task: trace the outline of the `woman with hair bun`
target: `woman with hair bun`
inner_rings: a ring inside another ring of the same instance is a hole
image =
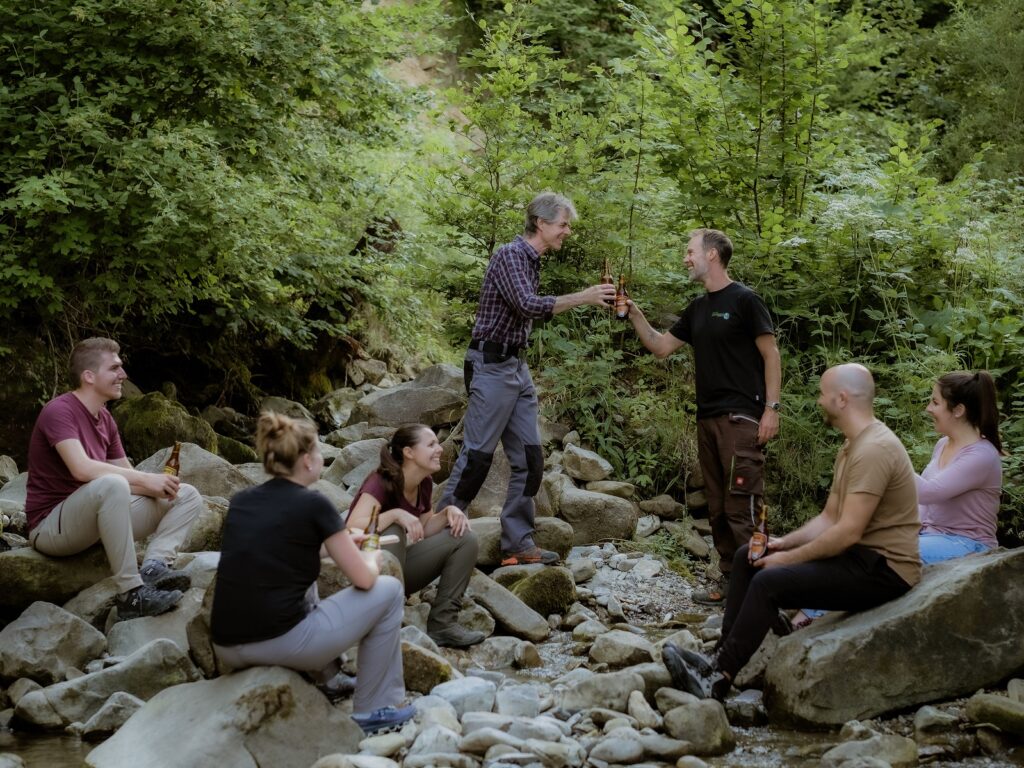
[[[400,635],[404,601],[400,580],[379,574],[379,552],[361,553],[357,545],[366,537],[345,531],[339,513],[327,498],[309,487],[319,479],[324,464],[315,428],[309,422],[267,412],[261,414],[257,425],[257,448],[270,479],[261,485],[238,492],[231,501],[223,528],[222,547],[211,615],[211,633],[216,653],[225,664],[234,668],[262,665],[278,665],[312,673],[324,684],[338,673],[340,654],[358,642],[358,675],[354,690],[353,718],[368,735],[399,726],[414,716],[415,707],[397,707],[405,697]],[[318,602],[315,592],[322,547],[354,585]]]
[[[931,399],[926,409],[941,437],[934,448],[930,462],[916,478],[922,530],[919,538],[922,562],[927,564],[987,550],[997,546],[996,533],[1002,478],[1001,456],[1002,448],[998,425],[999,419],[995,382],[986,370],[975,373],[963,371],[945,374],[939,378],[933,388]]]
[[[361,485],[350,508],[346,525],[365,530],[375,506],[380,508],[377,533],[398,535],[400,542],[382,547],[394,554],[402,565],[406,594],[417,592],[440,576],[437,593],[428,617],[428,634],[439,646],[464,647],[481,642],[486,636],[481,632],[464,628],[457,623],[459,601],[467,586],[477,559],[478,543],[465,514],[453,505],[432,513],[431,502],[433,489],[432,474],[440,469],[442,448],[435,433],[426,425],[414,424],[400,427],[381,451],[380,466]]]

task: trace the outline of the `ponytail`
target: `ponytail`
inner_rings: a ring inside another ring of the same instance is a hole
[[[967,421],[1002,454],[1002,448],[999,427],[998,399],[994,380],[988,371],[982,370],[976,373],[963,371],[948,373],[939,378],[937,384],[940,392],[950,411],[958,405],[964,405]]]

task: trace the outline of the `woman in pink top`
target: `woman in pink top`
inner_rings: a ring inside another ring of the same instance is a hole
[[[916,478],[922,529],[919,541],[922,562],[927,564],[987,550],[997,546],[996,530],[1002,479],[1001,457],[1002,447],[998,429],[998,411],[995,384],[988,371],[948,373],[938,379],[926,410],[933,420],[937,432],[942,436],[936,444],[930,462]]]

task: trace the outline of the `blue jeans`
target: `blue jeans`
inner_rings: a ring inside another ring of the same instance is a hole
[[[929,533],[923,533],[919,535],[920,556],[923,564],[930,564],[956,558],[975,553],[988,551],[991,547],[984,543],[965,536],[951,534]]]

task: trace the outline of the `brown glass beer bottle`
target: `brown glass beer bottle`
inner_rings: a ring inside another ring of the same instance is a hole
[[[604,261],[603,272],[601,278],[601,284],[605,284],[614,285],[615,282],[611,272],[609,260],[606,258]]]
[[[758,510],[755,522],[755,528],[750,541],[748,553],[748,560],[752,563],[764,556],[767,552],[767,546],[769,537],[767,523],[767,508],[762,499],[758,503]]]
[[[374,551],[380,549],[380,537],[378,529],[378,520],[380,505],[375,503],[372,509],[370,518],[365,532],[366,536],[359,547],[363,551]]]
[[[180,472],[180,442],[175,441],[172,451],[163,469],[163,472],[170,475],[178,476]]]
[[[628,293],[626,292],[624,275],[620,275],[614,302],[615,315],[619,319],[628,319],[629,309],[627,303]]]

